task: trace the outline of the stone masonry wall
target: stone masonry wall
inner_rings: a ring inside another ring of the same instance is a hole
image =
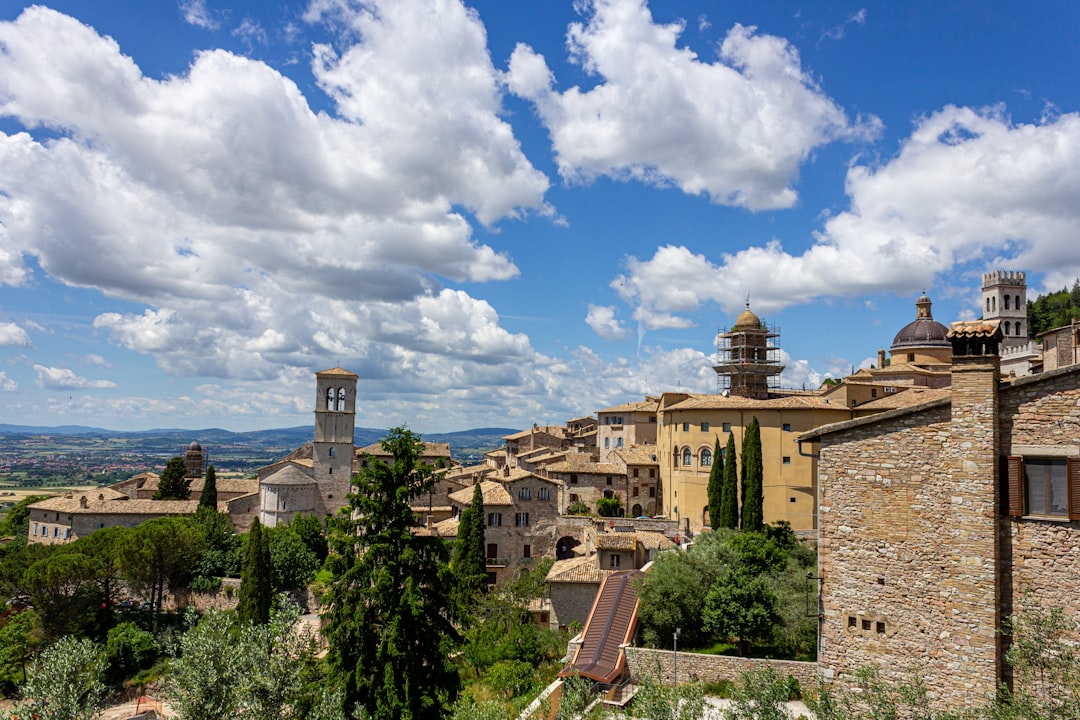
[[[1007,594],[1002,611],[1005,616],[1022,608],[1027,594],[1044,607],[1059,607],[1072,616],[1080,615],[1080,523],[1057,519],[1004,517],[1002,521],[1007,561],[1002,579]],[[1050,454],[1070,456],[1080,455],[1080,374],[1066,371],[1054,378],[1023,380],[1003,390],[1001,395],[1002,451],[1004,455],[1027,455]]]
[[[816,691],[818,675],[818,663],[778,660],[769,660],[728,656],[678,652],[677,665],[679,682],[698,680],[705,682],[714,682],[724,680],[736,681],[744,672],[757,671],[770,667],[784,677],[793,677],[797,679],[805,695]],[[672,683],[674,678],[675,660],[673,651],[634,647],[625,647],[628,667],[635,678],[649,678],[663,685]]]
[[[995,684],[994,671],[974,661],[984,651],[985,633],[993,640],[994,627],[971,627],[966,597],[972,588],[959,588],[952,578],[956,564],[984,562],[972,552],[953,550],[948,544],[958,539],[951,506],[971,502],[952,488],[949,473],[950,407],[946,405],[852,428],[824,438],[820,463],[820,564],[824,613],[820,662],[823,672],[842,683],[861,667],[875,665],[887,681],[906,681],[917,669],[943,706],[958,707],[980,703]],[[983,591],[992,606],[994,584],[991,572]]]

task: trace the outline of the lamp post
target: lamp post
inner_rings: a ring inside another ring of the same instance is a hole
[[[673,634],[673,687],[677,687],[677,641],[681,633],[681,628],[677,627]]]

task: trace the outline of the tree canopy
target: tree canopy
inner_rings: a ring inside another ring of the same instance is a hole
[[[742,452],[742,507],[741,526],[743,530],[758,531],[763,528],[763,467],[759,419],[755,415],[745,429]]]
[[[273,570],[269,547],[268,533],[264,532],[258,518],[255,518],[245,541],[245,551],[237,610],[239,618],[242,623],[264,624],[269,621],[273,595]]]
[[[733,433],[729,433],[724,456],[720,517],[719,523],[712,527],[735,529],[739,527],[739,507],[737,461],[736,456],[735,443]]]
[[[186,469],[183,457],[177,456],[169,460],[159,479],[158,488],[153,497],[156,500],[187,500],[190,496],[190,478],[186,478]]]
[[[1033,301],[1028,301],[1027,312],[1029,336],[1033,337],[1048,330],[1070,324],[1072,320],[1080,318],[1080,279],[1076,279],[1070,290],[1064,288],[1060,291],[1043,295]]]
[[[199,508],[205,508],[217,511],[217,494],[216,471],[212,464],[206,470],[204,485],[199,500]]]
[[[456,541],[452,569],[455,579],[455,584],[461,600],[466,605],[470,605],[486,589],[487,579],[483,497],[480,482],[475,482],[470,504],[461,514]]]
[[[393,718],[410,719],[443,717],[457,694],[460,680],[449,655],[452,641],[457,640],[446,544],[442,539],[412,532],[417,523],[408,499],[427,491],[433,483],[431,468],[421,462],[422,445],[418,436],[402,426],[391,430],[381,446],[393,459],[392,465],[372,456],[354,479],[349,509],[337,517],[331,537],[333,552],[328,561],[333,577],[329,595],[330,610],[326,632],[331,670],[344,680],[344,708],[357,707],[372,719]]]
[[[707,486],[708,510],[710,527],[721,527],[722,515],[722,498],[724,467],[724,460],[718,435],[714,442],[713,459]]]

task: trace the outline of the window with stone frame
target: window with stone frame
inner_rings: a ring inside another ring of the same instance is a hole
[[[1006,459],[1007,507],[1008,515],[1016,517],[1020,516],[1053,517],[1072,520],[1080,520],[1080,457],[1011,456]]]

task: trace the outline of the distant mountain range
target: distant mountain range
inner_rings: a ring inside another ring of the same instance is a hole
[[[73,425],[47,427],[43,426],[0,424],[0,435],[49,436],[67,436],[89,438],[107,438],[137,440],[141,444],[183,449],[194,439],[206,447],[244,446],[277,450],[282,449],[294,449],[313,439],[313,429],[311,425],[244,432],[234,432],[218,428],[192,429],[161,428],[138,431],[119,431],[93,427]],[[478,428],[447,433],[430,433],[422,436],[425,441],[449,443],[454,457],[476,455],[503,446],[502,437],[519,431],[511,428]],[[354,441],[359,448],[378,442],[386,436],[386,429],[355,428]]]

